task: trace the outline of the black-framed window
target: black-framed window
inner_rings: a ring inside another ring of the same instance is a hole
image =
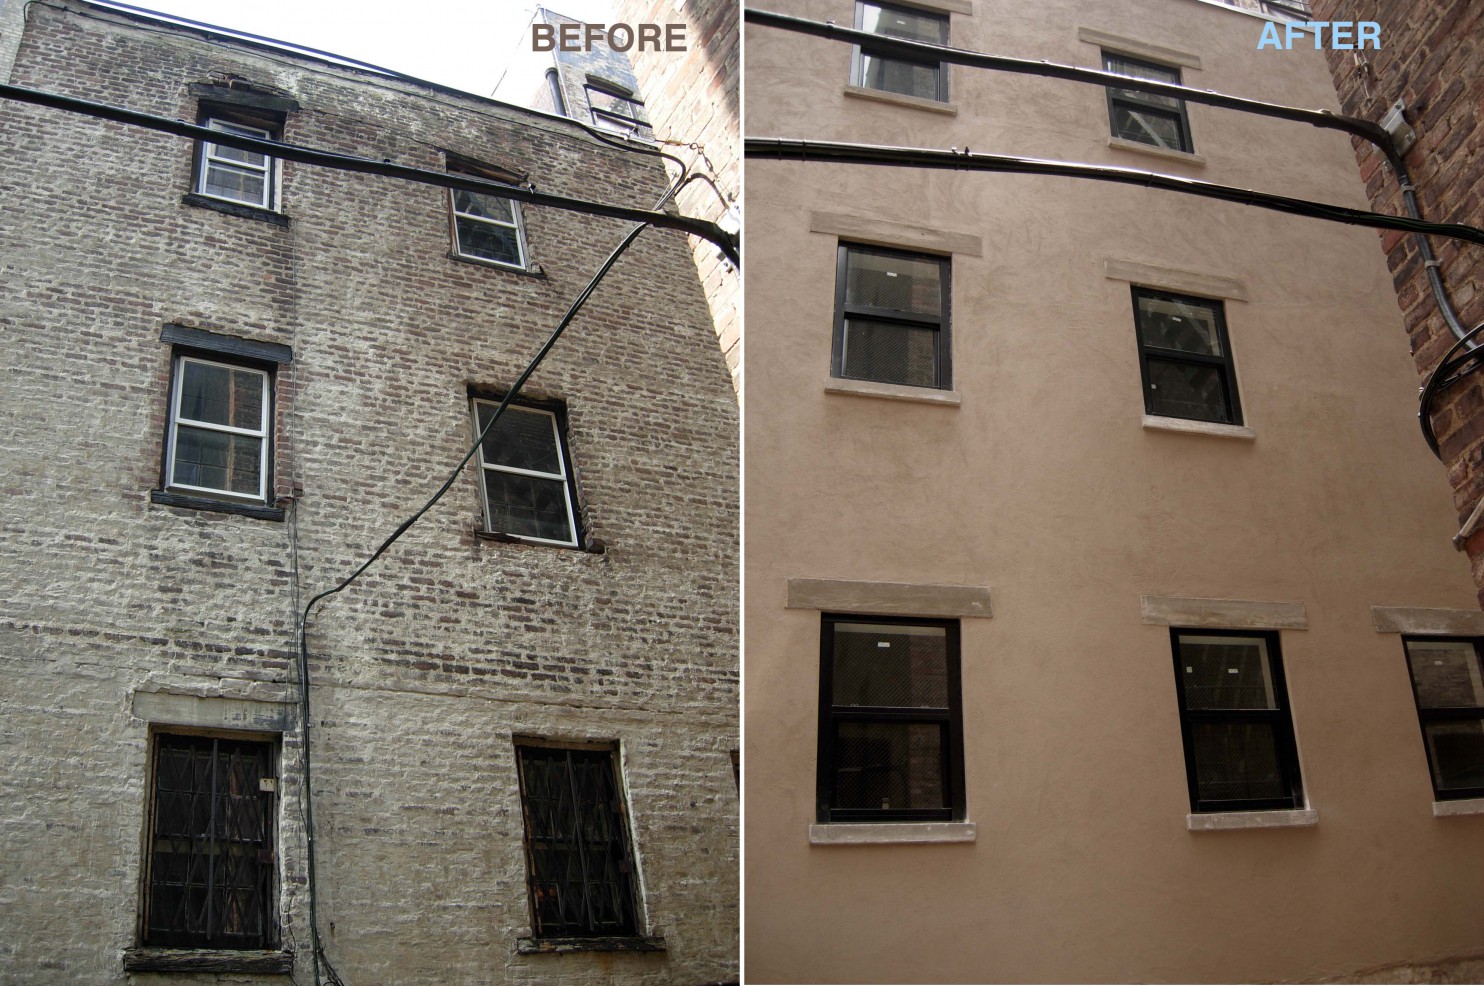
[[[1112,136],[1157,147],[1189,153],[1194,153],[1185,101],[1172,97],[1144,93],[1110,86],[1107,91]],[[1114,52],[1102,51],[1103,70],[1111,73],[1153,81],[1181,84],[1180,68],[1145,61]]]
[[[836,313],[831,374],[836,377],[929,388],[951,389],[950,325],[950,263],[949,258],[841,243],[837,255]]]
[[[957,621],[824,614],[821,627],[821,671],[818,758],[818,818],[819,822],[934,821],[963,819],[965,808],[963,771],[959,625]]]
[[[635,866],[614,746],[566,746],[518,741],[516,746],[525,833],[529,896],[534,937],[630,936],[638,934]]]
[[[271,487],[274,365],[255,362],[243,363],[212,353],[178,353],[174,357],[168,433],[165,450],[165,490],[244,503],[267,504]]]
[[[855,86],[938,101],[948,101],[948,66],[937,61],[908,59],[895,54],[884,54],[865,44],[855,48],[850,82]],[[864,0],[857,0],[854,28],[894,38],[947,45],[949,37],[949,15]]]
[[[584,87],[589,106],[591,120],[594,125],[604,129],[630,134],[638,134],[648,126],[644,110],[644,104],[632,90],[613,82],[589,76]]]
[[[1439,800],[1484,797],[1484,669],[1481,664],[1480,638],[1435,638],[1405,637],[1404,644],[1435,796]]]
[[[543,543],[575,547],[581,544],[582,533],[575,476],[565,438],[566,426],[565,408],[554,402],[510,404],[480,445],[479,456],[482,494],[487,531]],[[482,433],[499,405],[499,401],[473,398],[475,434]]]
[[[1303,808],[1304,804],[1298,760],[1279,647],[1279,635],[1272,631],[1192,630],[1171,628],[1171,637],[1192,812],[1238,811]]]
[[[274,912],[277,891],[275,849],[276,744],[269,740],[225,738],[220,736],[161,733],[154,735],[152,779],[147,838],[143,943],[157,946],[226,949],[260,949],[274,946],[277,933]]]
[[[1146,412],[1153,415],[1239,425],[1243,422],[1222,302],[1134,287],[1133,300]]]

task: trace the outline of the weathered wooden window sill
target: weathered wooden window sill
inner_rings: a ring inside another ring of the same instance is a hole
[[[155,490],[150,493],[151,503],[163,506],[247,516],[259,519],[281,522],[285,519],[285,512],[282,508],[220,500],[209,497],[188,495],[165,491]]]
[[[217,199],[197,193],[188,193],[181,198],[183,204],[215,211],[242,218],[260,221],[282,227],[290,226],[290,218],[274,210]]]
[[[665,938],[657,936],[597,936],[589,937],[544,938],[526,937],[517,938],[517,954],[562,954],[580,952],[630,951],[641,952],[662,952],[666,950]]]
[[[269,975],[290,975],[293,971],[294,953],[282,950],[240,950],[145,947],[128,950],[124,953],[123,966],[127,972],[232,973],[249,973]]]

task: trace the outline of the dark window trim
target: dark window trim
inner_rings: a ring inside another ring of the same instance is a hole
[[[257,361],[268,366],[260,368],[268,368],[293,363],[293,351],[291,346],[245,339],[176,323],[164,323],[160,335],[160,341],[210,354],[225,355],[247,361]]]
[[[1117,131],[1116,106],[1121,105],[1175,120],[1179,128],[1180,136],[1180,148],[1160,148],[1194,155],[1193,142],[1186,103],[1182,98],[1175,109],[1152,101],[1143,94],[1126,90],[1116,90],[1110,85],[1106,90],[1109,114],[1110,134],[1121,139],[1134,140],[1125,137]],[[1180,66],[1163,64],[1124,54],[1114,49],[1100,49],[1103,71],[1112,71],[1108,64],[1110,58],[1148,68],[1175,73],[1174,84],[1183,84]],[[1160,145],[1138,140],[1154,148]]]
[[[865,84],[863,55],[869,54],[898,61],[934,67],[937,71],[937,85],[934,100],[945,103],[949,101],[949,63],[907,57],[896,52],[884,53],[875,51],[870,44],[852,46],[852,56],[850,84],[857,87],[881,91]],[[868,5],[910,15],[938,18],[947,27],[951,27],[950,15],[946,12],[924,9],[908,5],[874,0],[856,0],[853,26],[857,30],[864,30],[864,7]]]
[[[123,968],[128,972],[246,973],[285,976],[293,973],[294,951],[276,949],[244,950],[177,948],[147,946],[126,950],[123,959]]]
[[[182,195],[182,205],[204,208],[241,218],[260,221],[286,228],[292,223],[287,215],[276,211],[214,198],[193,192]],[[198,160],[195,167],[199,167]]]
[[[1170,627],[1170,640],[1191,811],[1196,814],[1264,810],[1297,810],[1305,807],[1301,775],[1281,653],[1278,631],[1235,630],[1205,627]],[[1204,800],[1199,797],[1191,725],[1195,722],[1260,722],[1273,724],[1274,745],[1283,784],[1290,794],[1282,798],[1260,799]],[[1186,707],[1180,641],[1181,635],[1202,636],[1245,637],[1265,640],[1276,708],[1269,710],[1220,709],[1216,710],[1193,710]]]
[[[819,824],[933,821],[962,821],[966,814],[963,747],[960,641],[960,624],[958,620],[842,613],[822,613],[820,636],[820,695],[817,759],[816,817]],[[834,751],[835,724],[842,721],[940,723],[943,730],[942,782],[947,806],[936,809],[834,809],[835,758]],[[942,627],[945,631],[948,707],[944,709],[908,709],[889,707],[833,706],[833,659],[834,625],[838,623],[866,623],[892,625]]]
[[[1232,351],[1225,316],[1224,304],[1221,300],[1132,286],[1132,303],[1136,339],[1139,349],[1142,390],[1146,414],[1162,417],[1175,417],[1184,420],[1206,420],[1198,418],[1189,418],[1155,410],[1149,366],[1150,357],[1168,362],[1210,366],[1220,369],[1225,386],[1227,421],[1213,423],[1243,425],[1243,420]],[[1204,307],[1213,311],[1222,353],[1219,357],[1164,348],[1145,344],[1138,303],[1142,297]]]
[[[476,537],[487,540],[526,544],[537,547],[567,549],[599,554],[607,552],[604,542],[591,538],[573,455],[571,451],[569,414],[565,401],[553,398],[529,397],[522,395],[511,402],[510,407],[522,407],[549,412],[555,416],[559,449],[565,470],[575,544],[567,545],[491,529],[484,484],[483,452],[482,443],[476,456],[478,492],[483,528],[475,531]],[[480,432],[477,403],[497,405],[507,396],[505,392],[469,387],[468,400],[471,417],[472,437],[477,438]]]
[[[253,110],[280,117],[300,110],[300,104],[292,98],[253,88],[235,88],[203,83],[192,83],[187,86],[189,95],[200,101],[230,109]]]
[[[1464,707],[1423,707],[1417,692],[1416,680],[1411,670],[1411,656],[1405,645],[1410,642],[1440,642],[1467,643],[1473,646],[1475,657],[1484,671],[1484,649],[1484,637],[1407,634],[1402,636],[1404,657],[1407,662],[1408,677],[1419,721],[1419,728],[1435,800],[1439,801],[1484,798],[1484,787],[1439,789],[1436,784],[1432,752],[1427,740],[1426,727],[1429,723],[1484,721],[1484,706]]]
[[[543,938],[525,936],[517,938],[516,952],[523,955],[546,954],[567,954],[581,952],[663,952],[667,950],[666,941],[663,936],[634,935],[630,936],[555,937]]]
[[[934,328],[936,332],[936,372],[934,386],[925,389],[952,390],[951,331],[951,257],[845,241],[838,244],[836,278],[835,311],[831,361],[831,376],[838,379],[867,379],[847,376],[844,371],[845,323],[848,318],[876,321],[904,322]],[[881,309],[860,305],[846,306],[849,254],[850,250],[856,250],[916,260],[938,262],[940,271],[940,315],[934,316]]]

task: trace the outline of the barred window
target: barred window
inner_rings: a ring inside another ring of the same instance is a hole
[[[1173,97],[1149,94],[1110,86],[1107,90],[1112,136],[1170,150],[1193,153],[1188,117],[1184,100]],[[1144,61],[1104,50],[1102,56],[1104,71],[1134,78],[1178,84],[1182,81],[1179,68]]]
[[[1440,800],[1484,797],[1484,671],[1481,666],[1479,638],[1404,638],[1404,644],[1435,795]]]
[[[855,48],[851,82],[855,86],[938,101],[948,101],[948,65],[936,61],[912,59],[895,54],[883,54],[864,43]],[[945,14],[863,0],[856,4],[855,29],[895,38],[947,46],[949,37],[949,17]]]
[[[1208,812],[1303,808],[1304,804],[1297,754],[1276,632],[1171,630],[1191,804],[1194,812]]]
[[[617,776],[616,749],[516,744],[525,833],[529,891],[534,937],[629,936],[638,934],[635,870],[624,803]]]
[[[961,703],[959,683],[959,628],[956,621],[823,615],[821,633],[821,686],[818,820],[822,822],[923,821],[963,819],[964,812]]]
[[[565,421],[561,408],[509,404],[481,443],[479,451],[487,530],[545,543],[575,547],[580,544],[576,489],[564,439]],[[476,435],[484,431],[498,407],[499,402],[477,399],[473,401]]]
[[[837,257],[836,313],[832,367],[834,377],[929,388],[951,389],[949,334],[949,262],[948,258],[841,243]]]
[[[152,794],[148,829],[144,943],[149,945],[259,950],[274,945],[275,929],[274,743],[264,741],[161,733],[155,737]]]

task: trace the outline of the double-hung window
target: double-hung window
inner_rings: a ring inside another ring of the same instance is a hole
[[[1172,629],[1172,642],[1190,799],[1193,813],[1304,808],[1304,802],[1296,748],[1276,632]]]
[[[597,127],[622,133],[636,134],[646,125],[642,101],[638,100],[633,92],[623,87],[605,80],[590,78],[585,85],[592,123]]]
[[[951,389],[949,335],[950,261],[943,257],[843,244],[839,246],[837,261],[836,316],[831,374],[835,377],[928,388]]]
[[[154,738],[152,795],[148,817],[143,944],[156,946],[225,949],[262,949],[274,946],[276,881],[275,842],[275,755],[272,741],[161,733]]]
[[[1151,415],[1241,425],[1242,419],[1222,302],[1185,296],[1135,287],[1132,294],[1140,353],[1146,412]]]
[[[241,150],[204,140],[200,141],[196,193],[210,198],[265,209],[274,209],[275,159],[261,152]],[[271,140],[278,136],[272,130],[231,120],[209,117],[202,124],[208,128],[227,134]]]
[[[581,532],[574,478],[563,435],[565,422],[560,408],[510,404],[485,436],[479,451],[487,530],[538,542],[575,547],[579,545]],[[484,432],[498,407],[498,402],[475,399],[473,405],[476,434]]]
[[[1144,93],[1110,86],[1107,90],[1111,128],[1114,137],[1175,151],[1193,153],[1188,117],[1184,101],[1174,97]],[[1149,62],[1113,52],[1103,51],[1102,55],[1104,71],[1128,77],[1181,85],[1180,69]]]
[[[1476,638],[1431,639],[1403,638],[1435,795],[1438,800],[1484,797],[1484,672],[1481,668],[1480,640]]]
[[[450,188],[451,223],[454,251],[457,256],[474,259],[508,267],[527,269],[527,248],[520,207],[517,202],[494,194]],[[448,171],[508,183],[513,176],[482,171],[471,166],[455,166],[451,161]]]
[[[617,775],[616,750],[612,747],[575,747],[518,743],[516,747],[525,835],[528,883],[534,937],[635,936],[638,932],[635,868],[623,796]]]
[[[965,809],[962,752],[962,724],[959,670],[959,627],[957,621],[823,615],[821,629],[821,696],[818,753],[818,822],[938,821],[963,819]]]
[[[937,61],[908,58],[875,50],[867,43],[855,48],[851,83],[859,87],[938,101],[948,101],[948,73],[946,65]],[[949,19],[947,15],[863,0],[857,0],[855,22],[856,29],[894,38],[947,45],[949,36]]]
[[[266,504],[269,486],[270,425],[272,418],[271,373],[265,369],[187,355],[176,356],[166,457],[166,485],[169,490]]]

